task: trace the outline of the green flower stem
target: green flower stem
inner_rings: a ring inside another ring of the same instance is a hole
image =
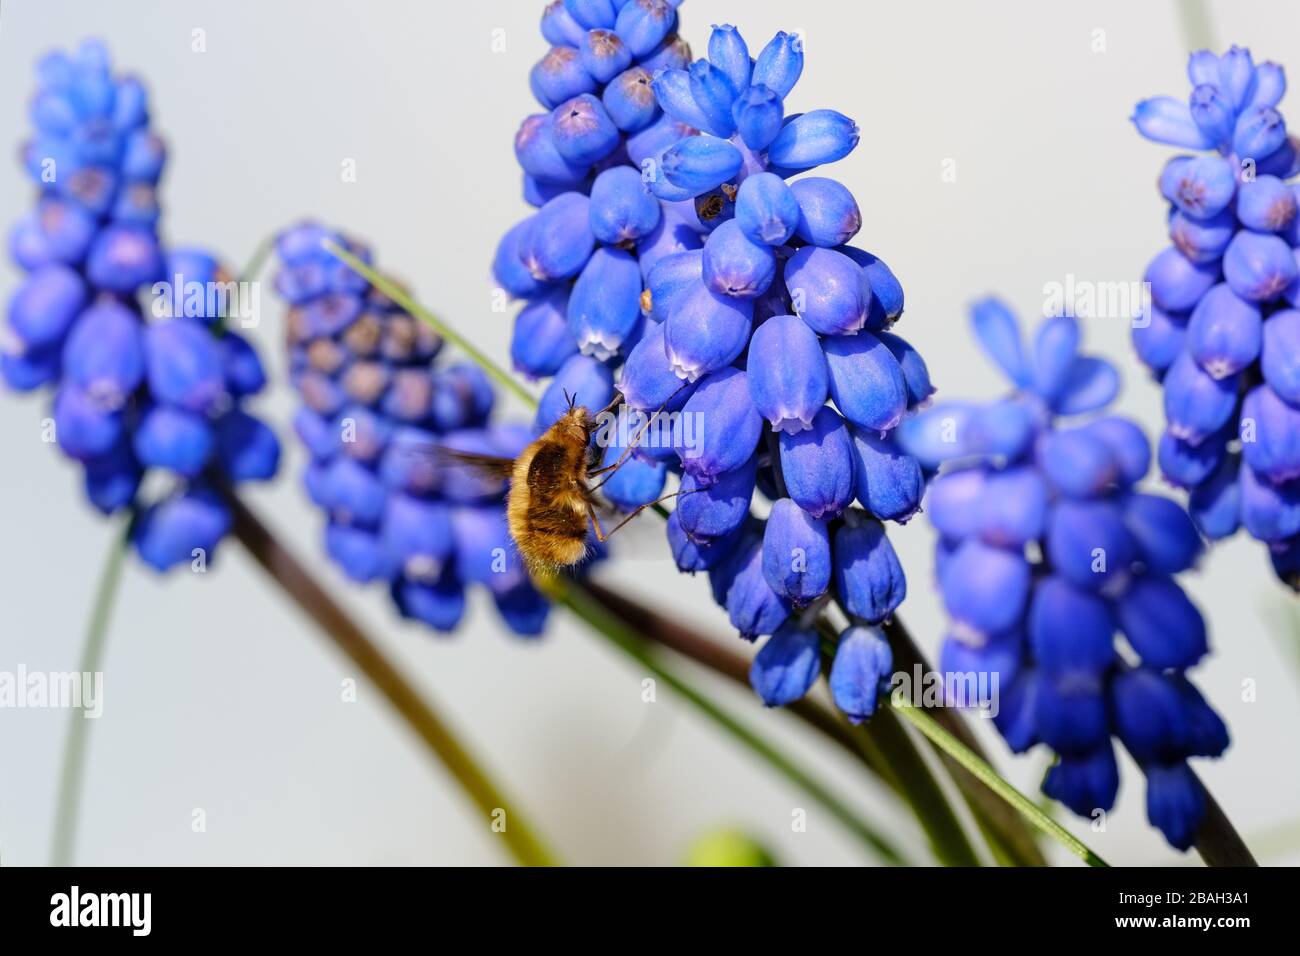
[[[911,740],[889,714],[858,726],[850,725],[842,714],[829,710],[810,695],[783,709],[794,714],[839,745],[889,786],[913,811],[931,843],[937,859],[950,865],[977,865],[979,861],[945,795]],[[589,581],[570,586],[579,588],[643,637],[677,652],[749,689],[749,660],[701,634],[623,594]]]
[[[1036,842],[1033,832],[1013,809],[982,784],[958,762],[940,748],[934,747],[936,752],[956,785],[999,864],[1022,866],[1046,866],[1047,862]],[[910,674],[919,666],[923,674],[933,673],[933,669],[919,649],[900,617],[896,615],[882,626],[894,655],[895,670]],[[959,712],[947,707],[938,707],[931,712],[941,726],[987,763],[989,759]]]
[[[894,865],[909,865],[893,844],[776,746],[766,741],[656,660],[647,641],[618,617],[611,613],[581,587],[556,579],[538,582],[552,600],[568,609],[630,657],[649,670],[690,704],[813,798],[855,835],[879,858]]]
[[[1109,866],[1100,857],[1041,810],[1033,801],[1026,797],[1004,779],[985,761],[939,724],[929,713],[914,706],[897,694],[890,702],[892,710],[896,712],[992,791],[1017,810],[1037,828],[1060,843],[1090,866],[1099,867]]]
[[[324,248],[366,279],[377,289],[412,315],[429,325],[441,334],[443,338],[454,343],[504,388],[511,392],[533,407],[537,406],[537,399],[508,372],[502,368],[455,329],[414,300],[400,285],[371,267],[332,241],[324,240]]]
[[[556,862],[516,804],[506,799],[432,707],[294,556],[287,551],[237,496],[227,489],[225,493],[234,515],[234,535],[273,581],[311,617],[334,643],[365,674],[459,784],[482,813],[484,823],[496,822],[498,811],[506,811],[504,830],[498,832],[519,864],[548,867]]]
[[[90,724],[80,709],[74,709],[69,716],[70,722],[65,742],[52,838],[51,865],[61,867],[71,865],[74,851],[87,740]],[[81,673],[96,673],[101,669],[106,637],[129,541],[132,517],[124,518],[121,531],[114,536],[101,568],[86,632],[79,669]]]

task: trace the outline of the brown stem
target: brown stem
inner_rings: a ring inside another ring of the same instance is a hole
[[[506,828],[498,832],[521,865],[554,865],[554,860],[530,827],[523,813],[506,800],[428,703],[303,566],[274,536],[231,490],[224,491],[234,516],[234,535],[274,581],[364,673],[461,786],[489,822],[503,821]],[[499,816],[508,807],[506,817]]]

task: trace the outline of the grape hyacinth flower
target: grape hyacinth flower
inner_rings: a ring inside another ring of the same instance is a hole
[[[1016,753],[1042,742],[1058,755],[1043,784],[1044,792],[1084,817],[1111,810],[1120,784],[1112,737],[1118,738],[1146,773],[1148,818],[1175,848],[1188,849],[1206,809],[1203,790],[1186,763],[1191,756],[1220,756],[1229,744],[1226,726],[1185,676],[1208,652],[1205,622],[1174,577],[1196,564],[1203,542],[1187,513],[1175,501],[1137,489],[1150,466],[1151,451],[1144,433],[1130,420],[1108,414],[1068,426],[1059,419],[1102,411],[1118,392],[1119,377],[1109,362],[1078,354],[1079,328],[1070,316],[1045,319],[1031,343],[1023,343],[1015,318],[1001,302],[986,299],[972,309],[975,336],[1015,387],[1012,396],[989,404],[943,403],[907,420],[899,429],[899,444],[929,467],[945,466],[928,491],[927,513],[937,533],[937,581],[952,623],[937,667],[954,705],[989,704],[1000,733]]]
[[[1300,587],[1300,377],[1294,357],[1300,344],[1300,219],[1297,214],[1297,185],[1288,181],[1300,171],[1297,143],[1276,108],[1287,87],[1282,67],[1270,62],[1255,64],[1248,49],[1234,47],[1219,57],[1205,50],[1192,54],[1187,69],[1193,89],[1186,103],[1168,95],[1139,102],[1134,119],[1140,133],[1153,141],[1199,152],[1168,160],[1158,184],[1169,205],[1170,246],[1154,258],[1146,273],[1152,303],[1132,332],[1137,353],[1163,387],[1167,426],[1157,452],[1161,470],[1169,483],[1188,490],[1190,512],[1205,537],[1221,540],[1240,529],[1267,544],[1277,576],[1294,588]]]
[[[533,437],[529,429],[489,423],[496,395],[478,366],[463,363],[434,367],[443,340],[327,251],[322,243],[329,239],[369,263],[370,251],[319,225],[304,223],[283,231],[276,242],[281,264],[276,289],[289,305],[287,322],[291,378],[303,402],[293,424],[310,458],[302,480],[312,501],[326,512],[325,549],[347,576],[359,582],[384,581],[400,613],[444,633],[454,630],[464,613],[466,585],[486,585],[505,624],[521,636],[541,633],[549,606],[532,582],[506,530],[503,482],[436,452],[441,449],[514,458]]]
[[[918,509],[926,478],[918,460],[897,449],[893,429],[933,392],[924,363],[912,346],[888,330],[903,311],[903,288],[880,258],[850,245],[863,223],[852,192],[820,169],[848,155],[860,140],[855,122],[831,109],[791,114],[785,108],[804,66],[799,36],[781,32],[753,55],[739,31],[728,24],[711,29],[706,58],[695,60],[677,34],[677,4],[655,0],[603,3],[564,0],[547,6],[541,27],[552,48],[532,72],[532,91],[546,111],[525,118],[515,141],[527,201],[537,209],[503,236],[492,267],[499,287],[526,303],[516,319],[512,355],[517,371],[535,379],[551,378],[535,426],[549,426],[570,397],[595,410],[621,394],[624,414],[641,428],[619,425],[619,442],[597,436],[609,464],[636,438],[630,462],[601,490],[627,512],[660,498],[671,474],[682,491],[668,526],[669,545],[683,572],[709,571],[714,595],[745,640],[771,635],[755,661],[752,683],[769,706],[797,700],[820,674],[819,640],[810,623],[833,589],[858,625],[841,638],[831,685],[836,701],[856,720],[870,716],[889,651],[871,627],[888,618],[906,594],[905,578],[880,521],[905,521]],[[757,491],[772,505],[762,521],[750,511]]]
[[[27,275],[11,298],[0,369],[7,386],[22,393],[49,387],[53,393],[50,429],[62,452],[83,465],[86,496],[104,514],[135,508],[132,541],[143,561],[160,571],[185,563],[202,571],[232,522],[220,485],[272,478],[278,466],[279,444],[271,430],[242,406],[266,381],[252,343],[227,325],[215,299],[200,295],[193,309],[173,289],[224,287],[230,279],[212,256],[200,250],[163,250],[157,236],[158,207],[155,192],[165,159],[162,140],[150,129],[147,94],[138,79],[112,75],[108,54],[100,42],[85,41],[73,56],[55,52],[42,58],[30,111],[36,134],[21,152],[25,167],[40,191],[36,206],[10,232],[10,254]],[[150,469],[172,479],[160,498],[143,502],[139,488]],[[154,294],[147,314],[138,299],[144,286]]]

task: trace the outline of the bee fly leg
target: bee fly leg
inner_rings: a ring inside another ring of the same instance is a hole
[[[677,497],[692,494],[705,489],[695,489],[691,491],[678,491],[663,496],[653,501],[643,504],[632,511],[608,532],[603,531],[594,508],[589,502],[587,506],[588,513],[598,540],[603,543],[638,516],[642,511]]]
[[[597,490],[612,477],[612,473],[622,466],[634,451],[645,433],[676,395],[690,384],[684,383],[669,396],[638,430],[614,464],[592,471],[588,471],[588,477],[607,476],[590,489],[593,491]],[[622,399],[621,394],[608,406],[603,410],[602,414],[609,411],[618,406]]]

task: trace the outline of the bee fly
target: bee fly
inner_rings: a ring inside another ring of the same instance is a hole
[[[607,532],[602,528],[597,512],[600,505],[595,493],[629,458],[650,422],[644,424],[613,464],[595,468],[590,443],[601,416],[617,408],[624,398],[620,395],[595,415],[566,393],[569,409],[514,459],[442,448],[439,452],[453,460],[469,464],[496,477],[509,480],[507,519],[509,533],[531,571],[549,572],[578,563],[587,555],[589,527],[602,543],[647,508],[677,496],[677,491],[638,507]],[[593,478],[601,478],[595,485],[589,483]]]

